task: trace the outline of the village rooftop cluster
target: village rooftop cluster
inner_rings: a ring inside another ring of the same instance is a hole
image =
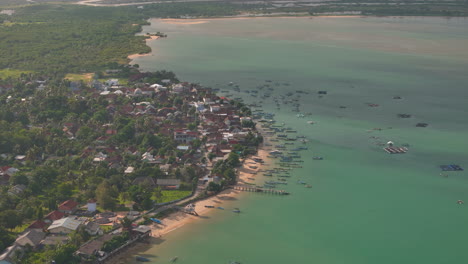
[[[15,184],[15,174],[24,175],[28,179],[32,167],[47,164],[61,163],[64,159],[84,160],[81,167],[88,171],[99,170],[111,171],[130,183],[125,189],[137,184],[145,188],[167,190],[187,189],[198,195],[212,182],[219,185],[234,183],[224,175],[222,170],[212,171],[213,165],[223,163],[233,153],[241,157],[256,150],[260,137],[250,116],[250,110],[239,101],[215,95],[213,89],[190,83],[177,83],[169,79],[164,79],[156,83],[148,83],[136,82],[130,85],[120,85],[118,79],[110,79],[104,82],[95,80],[88,84],[70,82],[66,96],[68,103],[72,100],[84,104],[88,100],[106,106],[94,113],[92,122],[84,122],[78,118],[72,118],[57,120],[47,117],[42,124],[38,122],[27,124],[27,129],[38,129],[49,135],[53,132],[50,124],[46,127],[45,123],[49,122],[60,128],[60,135],[54,135],[71,142],[83,142],[87,145],[76,153],[64,153],[56,149],[54,155],[41,150],[35,152],[27,151],[23,153],[1,153],[3,161],[8,161],[12,163],[0,168],[0,184],[8,188],[7,195],[19,200],[26,198],[32,187],[24,183]],[[70,242],[70,233],[84,230],[92,237],[96,237],[79,249],[76,253],[89,257],[102,257],[107,254],[101,248],[105,243],[121,233],[121,221],[125,217],[132,220],[150,208],[135,207],[136,202],[118,205],[110,210],[101,204],[98,198],[84,194],[76,195],[76,189],[73,194],[39,220],[23,219],[31,224],[19,234],[16,240],[0,257],[0,263],[16,263],[15,258],[26,250],[33,251]],[[14,96],[11,87],[3,85],[1,89],[2,93],[9,94],[5,103],[33,108],[35,103],[34,96],[19,98]],[[37,94],[47,97],[48,85],[47,80],[29,81],[29,86]],[[143,135],[149,146],[143,142],[135,143],[134,138]],[[153,169],[156,173],[148,176],[138,171]],[[142,227],[140,236],[146,236],[149,230]],[[158,207],[157,201],[152,200],[151,208]],[[111,234],[104,234],[109,230],[120,230]],[[71,178],[78,173],[70,169]],[[123,213],[113,213],[126,207]],[[127,123],[115,124],[125,119]],[[186,175],[190,171],[193,179]],[[30,183],[34,181],[30,179],[25,181]]]

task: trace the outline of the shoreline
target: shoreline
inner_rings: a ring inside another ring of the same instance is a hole
[[[147,53],[138,54],[140,53],[132,54],[128,55],[127,58],[129,60],[128,64],[130,64],[135,58],[148,56],[152,55],[152,51],[151,51]],[[159,36],[150,36],[150,37],[145,39],[146,43],[148,43],[150,41],[156,40],[160,38]]]
[[[386,16],[368,15],[291,15],[289,16],[281,14],[283,15],[253,16],[234,16],[214,17],[204,18],[200,17],[196,18],[150,18],[150,20],[159,20],[166,24],[185,25],[189,25],[202,24],[207,23],[211,21],[222,20],[238,20],[253,19],[276,18],[291,18],[296,19],[301,18],[305,19],[324,18],[382,18],[390,18],[394,19],[401,18],[443,18],[447,19],[460,18],[466,19],[468,17],[456,17],[434,16],[404,16],[390,15]]]
[[[278,16],[271,15],[273,16],[232,16],[205,18],[152,18],[149,20],[159,20],[166,24],[187,25],[202,24],[207,23],[211,21],[222,20],[240,20],[253,19],[276,18],[295,18],[293,19],[302,18],[310,19],[317,18],[364,18],[372,16],[352,15],[335,15],[325,16],[327,15],[321,16],[307,16],[301,15],[303,16],[296,15],[286,16],[282,15]]]
[[[163,223],[162,225],[153,223],[150,225],[151,229],[151,234],[147,243],[137,243],[114,258],[112,263],[124,264],[129,263],[130,260],[140,253],[141,253],[164,242],[165,242],[164,236],[173,231],[197,221],[202,221],[210,218],[213,213],[220,209],[214,208],[208,208],[204,206],[221,206],[226,207],[226,211],[229,212],[229,204],[233,201],[239,200],[242,196],[243,192],[229,188],[213,196],[208,197],[205,199],[194,202],[198,216],[191,215],[180,211],[169,214],[166,218],[161,219]],[[272,159],[268,158],[268,149],[262,144],[258,149],[256,154],[245,159],[242,164],[237,170],[238,179],[237,184],[251,184],[255,181],[249,179],[261,177],[257,172],[272,164]],[[253,161],[252,157],[257,157],[264,160],[264,164]],[[259,167],[254,169],[248,167],[252,165]]]

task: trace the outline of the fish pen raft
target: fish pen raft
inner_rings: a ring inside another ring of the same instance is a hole
[[[440,167],[442,170],[443,171],[463,171],[464,169],[458,165],[451,164],[453,165],[440,165]]]
[[[392,154],[403,154],[407,152],[409,150],[405,147],[387,147],[383,148],[387,153]]]

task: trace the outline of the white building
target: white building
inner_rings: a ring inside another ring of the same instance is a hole
[[[90,212],[95,212],[97,209],[97,204],[95,199],[90,199],[89,201],[88,199],[87,207],[87,211]]]

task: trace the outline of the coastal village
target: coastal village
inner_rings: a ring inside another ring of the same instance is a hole
[[[177,208],[186,212],[196,214],[195,209],[190,210],[191,202],[213,195],[230,185],[236,183],[236,171],[241,159],[255,153],[262,140],[251,117],[250,109],[237,100],[219,96],[211,89],[187,82],[180,83],[172,79],[161,79],[154,83],[140,82],[146,74],[142,73],[131,85],[121,85],[118,78],[102,81],[94,80],[88,84],[70,82],[66,99],[82,101],[94,100],[105,106],[105,111],[99,111],[92,127],[77,118],[58,123],[61,139],[71,142],[81,141],[90,142],[82,150],[71,157],[69,153],[64,153],[63,157],[40,152],[2,153],[2,162],[11,161],[9,165],[0,167],[0,184],[9,198],[19,200],[31,192],[34,175],[22,171],[31,171],[32,164],[39,166],[56,162],[62,164],[64,159],[86,160],[87,164],[80,164],[76,170],[68,170],[70,178],[78,178],[80,168],[92,171],[114,172],[109,181],[105,175],[102,182],[110,186],[99,185],[93,197],[78,195],[76,191],[65,192],[64,199],[49,207],[56,209],[47,211],[41,206],[34,221],[25,220],[22,231],[18,233],[16,239],[0,256],[0,264],[21,263],[24,257],[56,246],[74,251],[73,255],[85,263],[103,263],[114,254],[134,242],[142,240],[152,234],[149,225],[165,215],[165,211],[173,211]],[[39,79],[28,81],[27,85],[33,90],[35,95],[47,92],[48,80]],[[6,104],[34,104],[34,97],[18,98],[8,95]],[[138,130],[147,132],[139,144],[131,144],[130,137],[138,137]],[[120,184],[119,179],[126,180],[128,191],[120,192],[112,185]],[[39,129],[46,134],[52,133],[50,126],[36,127],[30,124],[28,129]],[[0,89],[4,95],[14,90],[11,86],[3,85]],[[178,193],[174,200],[162,199],[172,193]],[[127,122],[119,126],[115,122]],[[101,192],[114,194],[107,196]],[[120,205],[117,201],[126,202]]]

